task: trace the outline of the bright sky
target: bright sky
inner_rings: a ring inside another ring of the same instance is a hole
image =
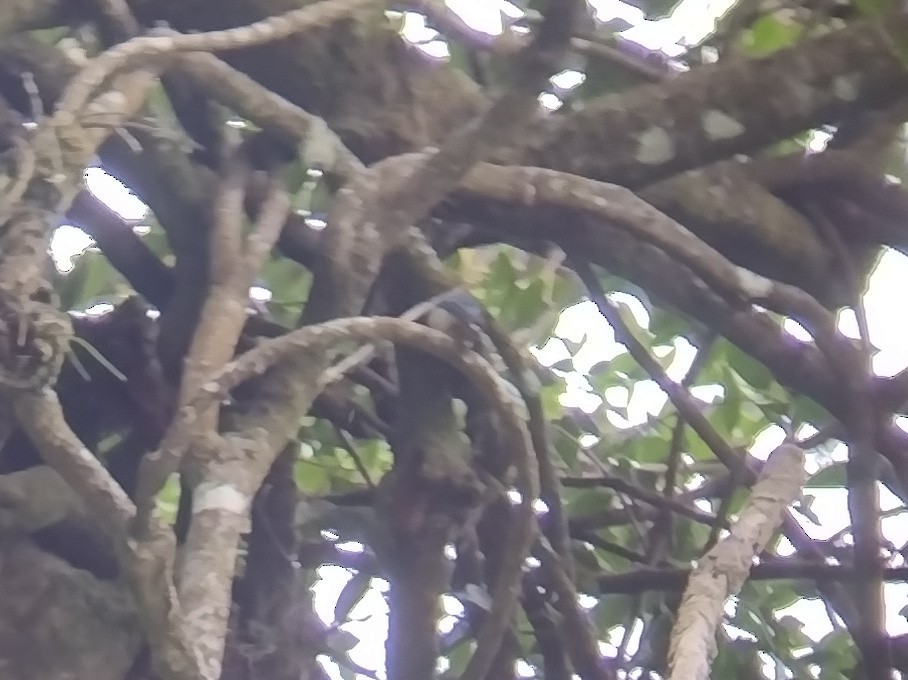
[[[872,277],[865,302],[872,343],[880,349],[873,362],[876,373],[890,375],[908,366],[908,329],[903,315],[892,313],[894,302],[908,287],[908,258],[894,252],[886,252]],[[633,26],[623,33],[626,37],[675,57],[681,50],[679,42],[695,43],[708,33],[716,19],[734,0],[684,0],[669,19],[645,22],[640,11],[617,0],[590,0],[603,21],[619,16]],[[570,390],[563,402],[589,409],[597,408],[601,397],[590,393],[581,374],[595,363],[624,351],[615,341],[611,330],[589,301],[572,307],[562,315],[556,334],[575,342],[585,341],[575,357],[576,374],[568,376]],[[377,583],[378,590],[371,590],[351,614],[351,622],[341,627],[363,641],[352,650],[351,659],[367,669],[382,669],[384,664],[384,632],[387,628],[387,606],[382,595],[383,583]],[[648,414],[660,412],[666,398],[652,381],[637,385],[629,404],[625,393],[606,394],[612,404],[627,407],[628,421],[615,416],[613,423],[620,428],[644,422]],[[87,172],[88,187],[126,218],[139,221],[145,217],[147,209],[118,182],[95,168]],[[495,34],[501,31],[501,13],[515,17],[513,6],[501,0],[448,0],[448,4],[476,28]],[[822,490],[813,492],[817,499],[812,508],[824,520],[820,528],[805,522],[805,529],[814,537],[826,538],[849,524],[844,491]],[[351,575],[339,568],[325,567],[314,590],[316,610],[325,621],[331,624],[336,598]],[[92,244],[81,230],[64,226],[57,231],[51,248],[58,267],[65,272],[71,268],[71,258]],[[805,622],[808,635],[817,639],[832,629],[821,601],[814,600],[798,603],[785,612]],[[442,57],[447,50],[419,20],[409,18],[404,28],[406,37],[432,53]],[[888,584],[886,593],[895,605],[887,614],[890,632],[908,632],[908,622],[898,614],[898,608],[908,600],[908,584]],[[764,457],[782,440],[782,433],[776,428],[766,431],[753,446],[754,454]],[[677,379],[689,366],[693,349],[681,340],[669,373]],[[908,530],[902,517],[884,521],[887,536],[898,545],[908,540]],[[540,359],[549,364],[569,356],[563,343],[555,338],[539,352]],[[641,304],[629,295],[621,299],[631,305],[639,321],[646,324],[646,312]],[[898,507],[898,501],[884,490],[884,508]],[[460,606],[449,597],[446,606],[450,615],[460,614]],[[841,324],[844,331],[853,333],[853,322]],[[577,80],[573,74],[563,74],[561,78]],[[450,616],[441,626],[448,627],[453,622]],[[338,672],[327,664],[332,675],[338,678]]]

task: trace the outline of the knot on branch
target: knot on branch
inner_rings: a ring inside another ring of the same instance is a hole
[[[62,366],[72,332],[70,318],[46,302],[35,300],[22,301],[0,296],[0,387],[17,390],[39,390],[54,383]]]

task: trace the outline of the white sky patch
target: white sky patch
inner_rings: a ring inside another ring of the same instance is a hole
[[[644,12],[639,9],[618,0],[590,0],[590,5],[594,8],[597,19],[604,22],[616,18],[623,20],[630,24],[638,24],[645,21]]]
[[[465,23],[476,30],[485,32],[491,35],[499,35],[503,29],[501,13],[507,3],[496,1],[477,2],[476,0],[447,0],[448,7],[461,16]]]
[[[906,340],[908,325],[902,315],[891,313],[897,292],[908,288],[908,257],[894,250],[886,249],[869,279],[867,292],[864,297],[863,302],[866,314],[871,344],[878,350],[873,357],[873,370],[879,376],[891,376],[908,366],[908,344]],[[839,315],[838,327],[842,334],[852,338],[858,338],[857,322],[852,310],[845,310]],[[811,337],[801,325],[790,319],[785,319],[784,329],[797,339],[807,342],[811,341]]]
[[[364,545],[355,541],[345,541],[336,544],[336,548],[340,551],[352,553],[363,553],[365,548]]]
[[[401,36],[406,40],[413,43],[422,43],[434,39],[438,35],[436,31],[427,27],[425,17],[415,13],[408,12],[403,14],[403,24],[400,31]]]
[[[540,104],[546,109],[550,111],[557,111],[564,103],[556,95],[546,92],[540,94],[538,98]]]
[[[569,90],[574,88],[581,84],[586,79],[586,75],[579,71],[573,70],[566,70],[552,76],[551,81],[553,85],[563,90]]]
[[[793,319],[788,318],[783,321],[783,326],[784,330],[797,339],[804,342],[812,342],[812,337],[808,331],[799,323]]]
[[[350,621],[341,627],[361,640],[350,653],[351,660],[365,668],[382,671],[385,657],[384,642],[388,627],[387,606],[383,594],[387,589],[387,584],[379,579],[373,579],[373,586],[350,612]],[[334,607],[341,592],[351,577],[350,572],[340,567],[326,566],[318,569],[319,578],[313,586],[313,604],[316,614],[329,625],[334,622]]]
[[[457,599],[451,596],[446,595],[442,597],[442,606],[445,611],[445,615],[440,618],[438,626],[439,632],[443,634],[449,634],[454,628],[463,614],[464,608]]]
[[[306,220],[306,224],[311,228],[316,231],[320,231],[326,227],[327,223],[325,219],[313,217],[308,217]]]
[[[110,207],[126,220],[139,220],[144,219],[148,212],[147,207],[124,185],[120,181],[109,175],[99,168],[87,168],[85,175],[86,185],[93,194],[101,198]]]
[[[902,293],[908,288],[908,257],[893,250],[887,250],[882,256],[869,281],[868,291],[864,298],[864,303],[869,329],[870,339],[873,345],[879,349],[873,360],[873,370],[879,375],[890,376],[908,366],[908,319],[902,314],[895,312],[901,304]]]
[[[99,315],[104,314],[113,310],[114,306],[112,304],[104,302],[106,303],[99,303],[92,306],[85,310],[85,313],[89,315]]]
[[[724,397],[725,389],[722,385],[717,384],[713,385],[698,385],[691,388],[690,392],[693,397],[705,403],[712,403]]]
[[[519,659],[516,664],[516,668],[517,676],[523,678],[533,678],[537,677],[537,673],[535,669],[525,661],[521,659]]]
[[[58,271],[65,273],[71,271],[74,265],[74,258],[80,255],[95,243],[82,229],[69,225],[62,225],[53,232],[50,245],[51,256]]]
[[[824,150],[829,141],[832,137],[831,133],[821,130],[814,130],[807,145],[809,151],[817,153]]]
[[[499,8],[502,14],[510,19],[516,19],[522,16],[523,12],[521,8],[514,4],[505,0],[501,0]]]
[[[683,0],[675,10],[670,19],[672,23],[680,28],[681,34],[678,38],[689,44],[694,44],[701,41],[714,30],[716,20],[731,8],[736,0]]]
[[[601,403],[600,395],[592,394],[584,376],[597,363],[610,360],[626,351],[623,346],[615,342],[613,331],[601,315],[593,302],[587,300],[564,310],[555,331],[557,337],[551,339],[534,353],[543,364],[550,365],[571,356],[562,338],[574,343],[583,343],[572,359],[576,374],[566,374],[567,390],[561,399],[562,405],[576,407],[588,412],[594,411]],[[640,424],[661,411],[667,398],[655,382],[647,380],[637,383],[629,400],[610,401],[611,405],[627,409],[627,418],[611,413],[607,415],[614,426],[623,428]],[[668,376],[678,381],[688,371],[696,350],[686,339],[680,338],[675,343],[675,357],[667,369]],[[630,295],[621,292],[609,295],[610,300],[628,306],[637,324],[646,327],[650,320],[642,302]],[[656,356],[663,356],[669,348],[660,348]]]
[[[92,194],[98,197],[109,207],[122,217],[131,222],[145,219],[149,209],[123,184],[97,167],[86,168],[85,177],[86,185]],[[73,259],[95,244],[94,241],[82,230],[77,227],[64,224],[57,228],[52,236],[50,247],[51,256],[58,271],[65,273],[71,271],[74,265]]]
[[[263,302],[269,301],[272,297],[272,291],[264,287],[260,286],[254,286],[250,288],[250,297],[255,300]]]
[[[755,457],[762,460],[766,460],[771,452],[784,442],[785,436],[784,430],[776,425],[771,425],[759,433],[755,438],[753,444],[749,447],[749,452]]]
[[[671,57],[680,56],[685,50],[683,44],[693,44],[701,40],[712,31],[716,20],[733,4],[733,0],[683,0],[670,17],[648,22],[641,10],[620,0],[589,0],[597,18],[603,22],[619,19],[633,26],[619,34],[624,37],[654,50],[658,50]],[[493,35],[498,35],[504,30],[503,15],[513,22],[522,15],[522,10],[513,4],[502,0],[447,0],[447,5],[460,16],[469,27]],[[427,35],[424,21],[415,18],[411,26],[409,16],[403,33],[407,40],[417,43],[433,56],[444,57],[449,53],[441,41],[432,41],[433,35]]]

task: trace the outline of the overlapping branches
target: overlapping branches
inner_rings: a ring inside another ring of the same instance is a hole
[[[133,550],[137,593],[149,620],[149,634],[158,667],[171,677],[214,677],[219,675],[229,608],[215,603],[228,597],[239,536],[248,521],[249,502],[279,448],[263,435],[265,422],[246,427],[241,438],[218,436],[218,402],[211,402],[201,411],[189,401],[204,381],[203,375],[222,364],[232,354],[245,318],[245,302],[252,278],[277,237],[286,217],[287,203],[280,191],[262,205],[262,217],[247,244],[246,262],[240,254],[241,211],[248,170],[240,160],[228,165],[211,236],[211,285],[183,375],[176,418],[158,452],[147,458],[139,483],[138,513],[131,528],[132,505],[127,499],[104,511],[115,535],[123,542],[133,531],[140,541]],[[87,144],[84,135],[85,115],[110,115],[109,93],[102,93],[91,107],[88,102],[113,73],[137,66],[161,68],[151,57],[166,58],[179,51],[230,48],[270,41],[344,17],[364,3],[338,2],[334,0],[240,29],[210,34],[137,38],[96,57],[71,83],[61,97],[52,120],[39,130],[39,136],[58,139],[69,167],[81,166],[103,137]],[[569,8],[544,23],[519,66],[516,84],[483,118],[479,127],[462,129],[443,150],[408,170],[419,170],[417,201],[403,212],[395,207],[393,217],[405,224],[413,222],[438,201],[463,172],[471,166],[488,143],[520,109],[530,110],[539,88],[569,36],[573,13]],[[515,582],[532,533],[532,501],[537,495],[532,457],[519,455],[523,519],[513,534],[514,548],[508,553],[506,574],[499,582],[494,615],[488,619],[484,639],[467,672],[482,677],[506,625],[514,602]],[[176,595],[173,582],[173,550],[153,512],[154,496],[181,458],[188,449],[189,472],[200,476],[194,487],[193,520],[190,527]],[[123,492],[101,470],[95,483],[72,481],[84,493]],[[61,449],[70,458],[86,457],[85,448],[71,442]],[[189,612],[201,608],[210,614],[182,619],[178,599]],[[128,14],[121,11],[112,15],[131,30]],[[52,448],[47,436],[34,437],[39,447]],[[522,426],[504,414],[501,419],[512,428]],[[151,81],[141,80],[137,103]],[[62,470],[69,471],[62,456],[53,459]],[[381,207],[365,201],[362,205],[369,213]],[[61,418],[51,424],[69,432]],[[354,226],[364,211],[353,211]],[[45,410],[57,402],[37,402]],[[126,120],[113,118],[109,123],[114,127]],[[507,403],[495,392],[492,402]],[[526,437],[511,437],[515,445]]]
[[[0,287],[12,306],[56,343],[66,339],[66,325],[47,321],[48,309],[32,299],[45,283],[36,264],[45,249],[52,218],[76,196],[80,172],[112,128],[123,126],[139,109],[156,75],[171,67],[181,70],[213,97],[293,146],[303,145],[305,159],[345,185],[334,197],[314,268],[315,282],[302,318],[307,327],[264,342],[233,360],[247,317],[248,288],[289,219],[289,200],[280,182],[271,174],[250,237],[242,237],[252,171],[242,153],[228,154],[212,209],[207,296],[183,370],[175,418],[162,444],[144,462],[135,508],[94,457],[69,431],[52,391],[7,379],[18,417],[45,456],[119,542],[132,571],[157,663],[168,677],[217,677],[221,670],[236,555],[252,499],[277,454],[296,436],[300,418],[324,386],[328,349],[348,339],[408,344],[459,369],[496,412],[502,441],[512,447],[521,498],[479,645],[464,677],[484,678],[510,624],[525,556],[535,538],[532,504],[539,492],[535,457],[539,455],[548,496],[554,503],[561,494],[533,389],[517,384],[531,417],[529,433],[518,402],[492,366],[439,331],[399,319],[358,317],[388,255],[407,248],[413,227],[433,213],[471,223],[474,237],[525,243],[527,236],[557,243],[570,255],[596,302],[633,356],[667,393],[681,417],[729,469],[733,482],[754,483],[756,468],[720,437],[684,387],[673,383],[623,324],[586,263],[590,261],[627,276],[670,304],[707,323],[769,366],[780,381],[809,393],[842,421],[843,433],[860,449],[862,496],[855,513],[866,586],[861,640],[869,656],[872,637],[881,635],[880,584],[878,512],[867,492],[875,485],[875,446],[889,459],[904,484],[908,478],[907,439],[883,417],[906,399],[899,386],[876,399],[861,350],[837,333],[834,316],[809,292],[751,271],[648,202],[657,198],[589,178],[635,187],[734,153],[746,152],[862,106],[892,104],[905,77],[903,63],[878,41],[879,24],[871,21],[774,55],[755,68],[746,60],[701,68],[676,79],[592,103],[579,113],[550,118],[532,136],[523,125],[537,114],[537,97],[571,39],[577,2],[551,3],[552,11],[518,57],[506,92],[445,138],[415,153],[394,155],[366,169],[325,122],[203,51],[238,49],[273,41],[369,10],[368,0],[328,0],[242,28],[190,35],[165,31],[127,41],[89,62],[16,158],[0,273]],[[551,548],[542,540],[536,548],[570,630],[571,662],[583,678],[606,677],[590,628],[578,608],[567,520],[560,518]],[[193,506],[184,559],[175,574],[173,538],[154,513],[155,497],[169,475],[179,469],[190,484]],[[704,522],[723,527],[725,517],[705,517],[676,498],[658,498],[625,485],[621,492]],[[761,308],[796,318],[812,333],[816,346],[795,344]],[[792,542],[812,557],[824,557],[783,510],[793,492],[774,508]],[[124,3],[101,2],[105,17],[127,38],[139,28]],[[245,413],[226,412],[221,402],[249,381],[256,396]],[[55,346],[40,356],[55,375],[62,352]],[[760,90],[757,98],[734,95],[744,81]],[[904,17],[896,14],[886,30],[905,32]],[[868,668],[878,678],[889,663],[885,659]],[[765,545],[773,526],[764,522],[758,544]],[[42,204],[32,198],[50,187],[52,199]],[[711,606],[720,612],[724,591],[712,597]],[[791,111],[778,103],[795,99],[800,103]],[[481,163],[494,152],[501,165]]]

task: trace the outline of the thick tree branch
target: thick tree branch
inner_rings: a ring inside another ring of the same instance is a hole
[[[908,30],[908,17],[898,10],[883,17],[873,17],[758,60],[729,58],[713,65],[705,65],[666,81],[605,97],[554,123],[543,143],[529,149],[524,164],[539,165],[635,187],[739,153],[748,153],[808,128],[836,120],[852,111],[889,105],[901,99],[908,80],[904,62],[893,47]]]
[[[22,31],[49,27],[56,24],[61,17],[65,18],[69,13],[67,6],[69,3],[58,0],[11,0],[0,5],[0,35],[4,36]]]
[[[793,558],[782,558],[761,562],[753,566],[749,575],[750,580],[777,580],[812,581],[822,584],[840,583],[850,587],[860,576],[853,566]],[[614,574],[603,574],[596,579],[603,594],[632,594],[655,590],[681,590],[685,587],[691,573],[691,569],[653,568],[642,568],[630,572]],[[884,577],[887,582],[902,582],[908,580],[908,567],[891,567],[884,570]]]
[[[324,27],[372,4],[376,0],[323,0],[321,2],[249,25],[231,29],[184,35],[168,32],[162,35],[135,38],[114,47],[92,60],[70,84],[58,103],[58,110],[74,112],[81,110],[100,86],[114,73],[139,67],[145,69],[154,66],[157,61],[167,59],[178,53],[193,51],[209,52],[241,48],[277,41],[300,32]]]
[[[173,272],[151,250],[134,230],[130,224],[87,190],[82,190],[76,195],[66,217],[73,225],[81,228],[91,237],[110,262],[129,282],[136,291],[157,308],[164,308],[172,296],[174,287]]]
[[[720,541],[699,563],[692,573],[673,630],[668,657],[669,677],[702,680],[709,678],[710,666],[716,652],[715,633],[724,615],[725,600],[739,591],[748,577],[754,559],[769,541],[779,525],[786,507],[797,498],[806,479],[803,452],[795,446],[784,445],[771,454],[747,504],[732,527],[730,536]]]

